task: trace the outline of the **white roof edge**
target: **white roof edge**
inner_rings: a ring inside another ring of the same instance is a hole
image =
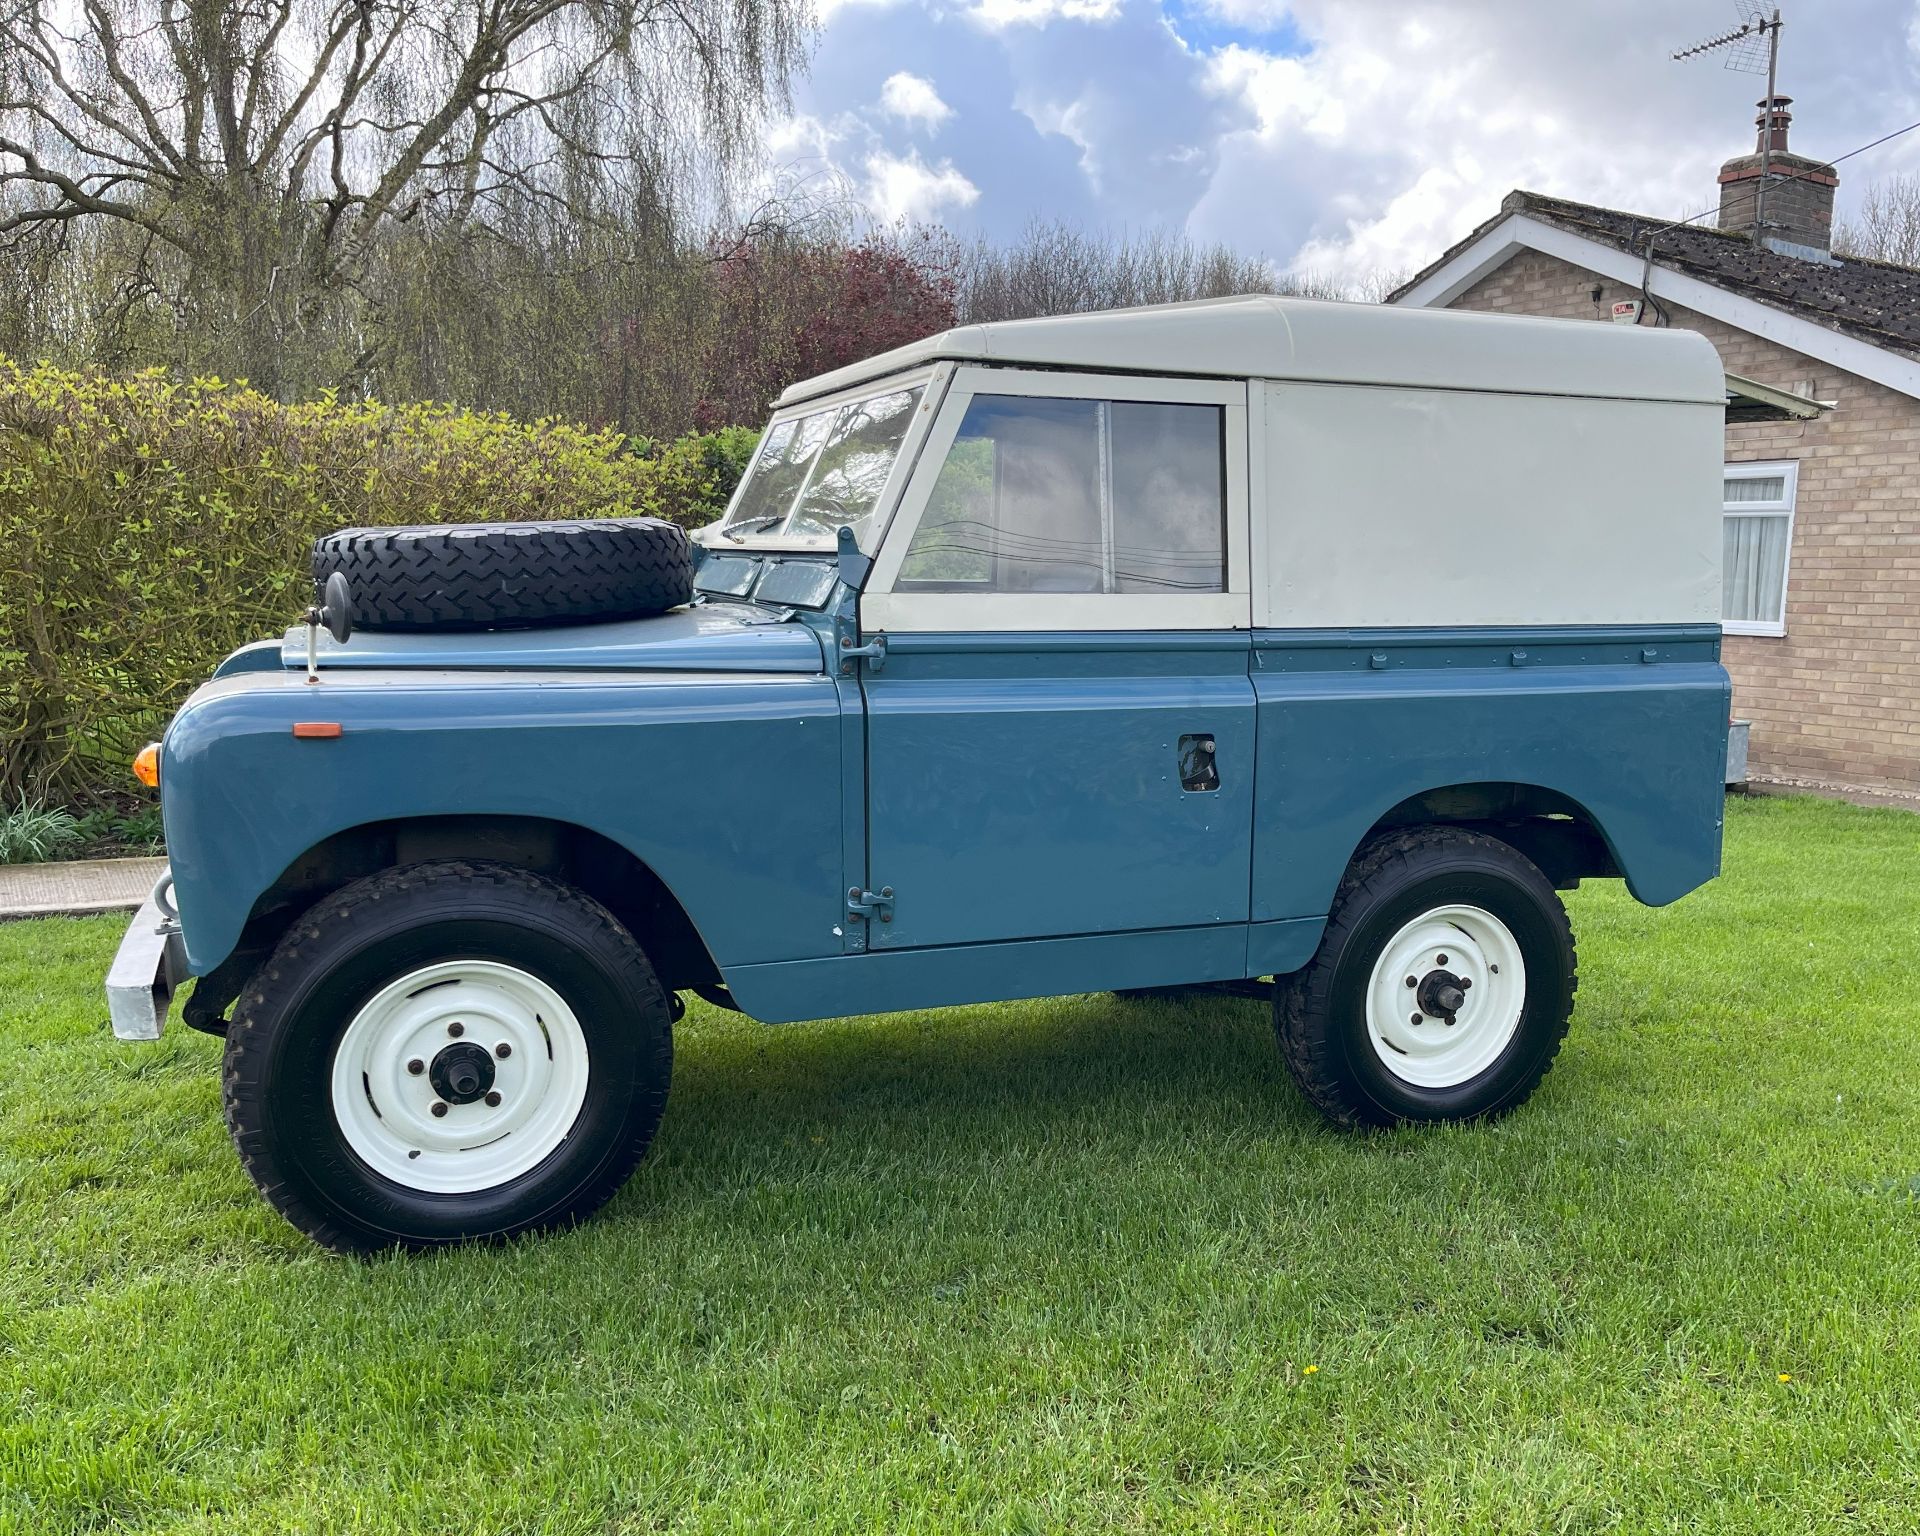
[[[1097,372],[1123,372],[1699,402],[1724,405],[1724,381],[1716,352],[1698,333],[1644,327],[1636,331],[1561,319],[1313,300],[1265,294],[1074,315],[989,323],[957,328],[792,385],[776,403],[788,407],[939,360],[1003,363]]]
[[[1920,361],[1847,335],[1765,303],[1660,265],[1656,258],[1649,286],[1654,296],[1718,320],[1911,397],[1920,398]],[[1393,307],[1431,309],[1446,305],[1523,248],[1552,256],[1640,290],[1644,259],[1618,248],[1517,212],[1503,220],[1394,300]]]

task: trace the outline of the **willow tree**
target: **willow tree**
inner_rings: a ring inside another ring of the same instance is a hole
[[[803,57],[810,0],[10,0],[0,15],[0,241],[63,240],[83,231],[114,246],[128,291],[152,295],[204,343],[198,354],[275,392],[290,387],[288,355],[321,326],[349,335],[358,354],[337,366],[349,374],[377,353],[382,340],[363,312],[338,325],[341,300],[358,296],[395,231],[426,227],[451,236],[534,214],[559,224],[606,207],[663,206],[673,168],[693,164],[718,175],[734,164]]]

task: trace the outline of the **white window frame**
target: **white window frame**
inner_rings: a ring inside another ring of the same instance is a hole
[[[1251,625],[1248,490],[1247,388],[1245,381],[1162,378],[965,366],[957,368],[931,432],[921,444],[912,476],[886,532],[860,606],[862,629],[900,632],[1023,632],[1250,629]],[[968,408],[976,394],[1216,406],[1223,407],[1226,506],[1225,591],[1217,593],[999,593],[895,591],[899,573]]]
[[[1797,496],[1798,461],[1743,461],[1725,463],[1723,467],[1723,520],[1738,517],[1785,517],[1787,526],[1782,568],[1780,613],[1776,620],[1721,620],[1724,633],[1783,638],[1788,600]],[[1777,477],[1783,480],[1784,495],[1780,501],[1732,502],[1724,500],[1724,482],[1728,480],[1768,479]]]
[[[774,552],[832,551],[838,536],[801,538],[784,532],[784,524],[741,536],[738,541],[720,532],[740,499],[769,434],[782,423],[895,392],[919,388],[924,390],[875,504],[867,533],[859,545],[870,556],[879,547],[893,506],[926,439],[954,365],[943,363],[893,375],[877,375],[863,382],[779,409],[767,421],[748,460],[748,471],[740,477],[720,518],[695,530],[691,537],[714,551],[746,554]],[[788,522],[812,481],[815,459],[790,502],[786,516]]]

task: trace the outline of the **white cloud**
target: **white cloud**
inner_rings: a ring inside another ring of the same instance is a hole
[[[1109,21],[1120,15],[1123,0],[979,0],[967,14],[978,23],[995,30],[1018,26],[1042,26],[1055,19],[1100,22]]]
[[[764,140],[769,155],[776,164],[788,164],[801,160],[825,160],[830,158],[833,146],[840,136],[833,127],[817,116],[800,114],[772,124],[767,130]]]
[[[1269,49],[1257,37],[1217,50],[1206,59],[1205,89],[1243,114],[1244,127],[1221,136],[1213,182],[1189,218],[1196,234],[1295,252],[1293,269],[1350,274],[1418,269],[1498,208],[1500,197],[1517,187],[1674,218],[1712,205],[1718,162],[1750,146],[1752,105],[1764,81],[1703,62],[1675,63],[1667,55],[1720,20],[1712,6],[1692,0],[1617,0],[1602,25],[1569,27],[1563,9],[1529,0],[1427,0],[1414,20],[1397,0],[1203,0],[1216,18],[1245,30],[1286,25],[1288,47]],[[1896,45],[1869,59],[1861,44],[1876,31],[1892,43],[1906,32],[1913,0],[1842,0],[1850,16],[1844,30],[1803,28],[1783,69],[1782,88],[1796,97],[1795,148],[1834,155],[1908,119],[1916,65]],[[1871,174],[1864,164],[1848,178],[1857,186]]]
[[[817,18],[823,26],[833,20],[837,13],[855,6],[872,10],[892,9],[901,0],[814,0]]]
[[[1719,162],[1749,146],[1760,78],[1720,69],[1716,60],[1674,63],[1668,52],[1726,27],[1725,0],[1615,0],[1592,25],[1569,26],[1566,7],[1533,0],[1422,0],[1416,15],[1399,0],[822,0],[830,20],[796,117],[769,138],[777,160],[823,166],[884,217],[938,210],[959,227],[1009,237],[1034,216],[1135,229],[1174,226],[1294,269],[1355,278],[1417,269],[1498,209],[1501,196],[1517,187],[1673,218],[1711,206]],[[1834,156],[1911,121],[1920,91],[1920,0],[1826,0],[1818,23],[1788,28],[1780,87],[1795,97],[1794,148]],[[1843,214],[1875,178],[1920,168],[1920,132],[1841,165]],[[967,82],[963,111],[947,112],[934,80],[950,91]],[[934,159],[921,136],[936,131],[946,158]]]
[[[1020,109],[1037,130],[1044,134],[1057,135],[1076,145],[1081,171],[1096,194],[1101,190],[1101,169],[1095,137],[1088,125],[1088,105],[1083,98],[1068,103],[1042,102],[1023,104]]]
[[[884,112],[910,124],[917,124],[930,130],[936,128],[953,114],[953,109],[941,99],[933,83],[926,78],[901,70],[888,77],[881,88],[880,105]]]
[[[884,222],[914,222],[934,220],[944,209],[968,207],[979,198],[980,189],[945,158],[930,168],[915,151],[903,156],[880,150],[866,157],[863,202]]]

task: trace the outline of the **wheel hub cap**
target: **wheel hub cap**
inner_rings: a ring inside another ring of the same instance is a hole
[[[1416,995],[1423,1013],[1452,1025],[1466,998],[1466,989],[1471,986],[1471,979],[1458,977],[1445,969],[1433,969],[1421,980]]]
[[[434,1058],[429,1069],[429,1080],[441,1099],[452,1105],[467,1104],[484,1097],[494,1084],[495,1076],[492,1054],[484,1047],[470,1041],[460,1041],[443,1048]]]

